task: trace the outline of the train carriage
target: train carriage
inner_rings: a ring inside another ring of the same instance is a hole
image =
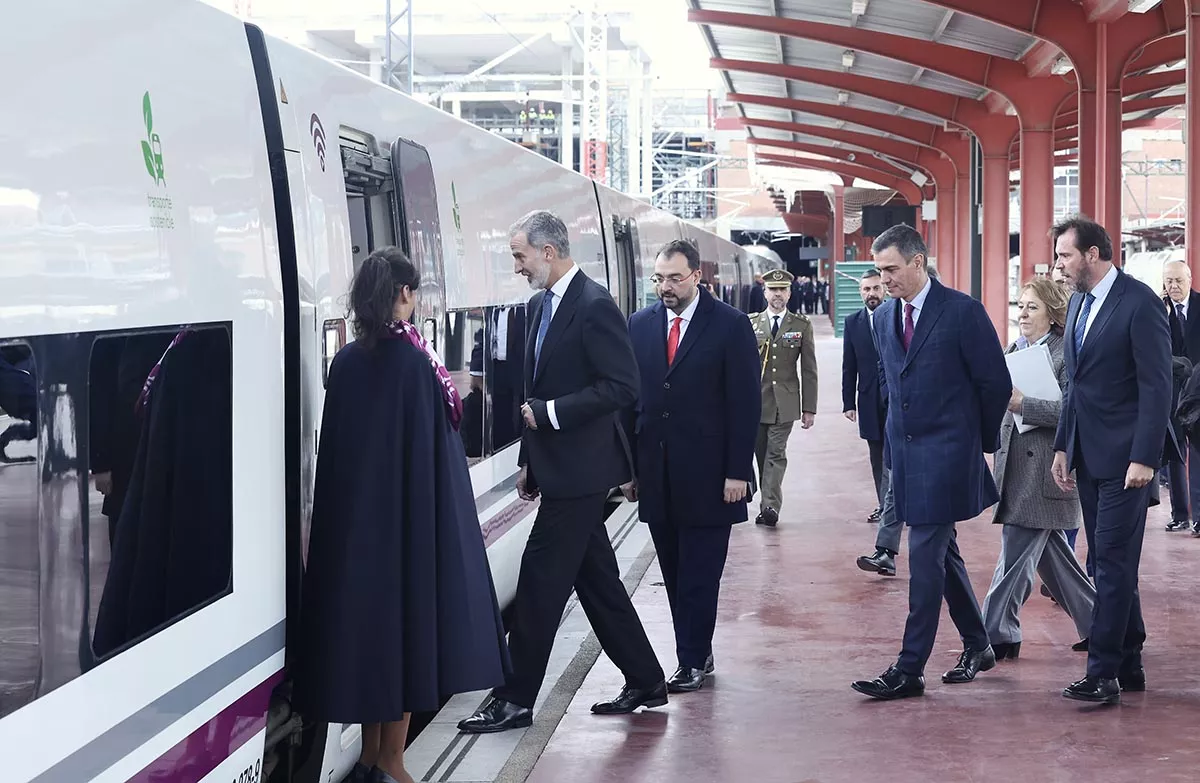
[[[0,644],[0,750],[7,782],[339,780],[358,755],[358,727],[313,725],[290,709],[287,640],[297,614],[325,377],[332,356],[347,342],[346,293],[357,263],[378,246],[398,243],[420,266],[424,280],[415,321],[435,344],[465,398],[479,406],[463,435],[490,565],[502,605],[509,603],[536,505],[517,498],[515,483],[526,303],[532,292],[513,272],[506,229],[527,210],[552,207],[571,229],[572,255],[588,275],[606,284],[626,314],[654,300],[648,267],[658,246],[683,236],[702,247],[706,279],[724,300],[740,305],[752,280],[746,254],[728,242],[198,2],[135,0],[114,4],[73,1],[17,6],[0,36],[0,101],[10,109],[0,131]],[[634,523],[636,505],[616,509],[610,531]]]

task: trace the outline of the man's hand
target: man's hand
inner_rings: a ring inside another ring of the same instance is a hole
[[[1128,468],[1125,483],[1125,489],[1145,487],[1154,477],[1155,471],[1149,466],[1131,462]]]
[[[637,480],[634,479],[620,486],[620,490],[626,499],[631,502],[636,502],[638,498],[638,487]]]
[[[1010,399],[1008,406],[1008,410],[1014,413],[1021,413],[1024,396],[1020,390],[1014,387]]]
[[[726,478],[724,486],[724,499],[726,503],[734,503],[742,501],[746,497],[748,489],[748,482],[741,480]]]
[[[536,488],[532,489],[528,488],[527,483],[527,479],[528,475],[527,466],[520,468],[517,479],[516,485],[519,497],[523,500],[527,501],[531,501],[536,499],[540,493]]]
[[[852,409],[844,412],[845,418],[852,422],[856,422],[856,410]]]
[[[1067,464],[1066,452],[1056,451],[1054,457],[1051,470],[1054,481],[1061,490],[1065,492],[1070,491],[1075,488],[1075,481],[1070,475]]]
[[[810,412],[803,412],[801,419],[801,425],[802,429],[808,429],[813,426],[815,418],[815,414]]]
[[[537,430],[538,428],[535,417],[530,404],[527,402],[521,406],[521,412],[526,426],[533,430]]]

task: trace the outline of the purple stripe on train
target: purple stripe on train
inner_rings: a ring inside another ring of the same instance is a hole
[[[222,762],[265,728],[271,693],[284,677],[282,669],[238,699],[167,752],[129,779],[129,783],[196,783],[217,768]]]
[[[485,547],[489,546],[500,538],[519,522],[531,513],[537,506],[537,502],[525,501],[518,498],[482,525]]]

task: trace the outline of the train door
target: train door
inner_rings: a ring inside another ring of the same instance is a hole
[[[420,272],[421,282],[417,305],[413,319],[435,350],[441,351],[446,323],[443,250],[435,178],[428,150],[414,142],[401,138],[391,145],[391,170],[396,195],[394,202],[400,244]]]
[[[615,262],[617,271],[618,303],[623,313],[627,317],[637,310],[640,304],[638,293],[637,266],[637,254],[639,246],[636,220],[626,219],[614,215],[612,219],[615,249]]]

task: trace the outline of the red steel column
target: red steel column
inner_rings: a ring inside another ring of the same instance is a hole
[[[1188,11],[1186,31],[1186,79],[1187,101],[1186,105],[1187,161],[1186,175],[1187,185],[1185,248],[1187,260],[1194,280],[1200,280],[1200,233],[1193,233],[1190,228],[1197,227],[1200,232],[1200,151],[1194,157],[1191,152],[1200,148],[1200,103],[1200,25],[1200,0],[1188,0]]]
[[[1096,143],[1095,150],[1095,219],[1108,231],[1114,246],[1114,262],[1120,265],[1121,220],[1122,216],[1121,177],[1122,90],[1121,81],[1125,62],[1116,63],[1110,47],[1109,24],[1097,23],[1096,28],[1097,42],[1095,126]],[[1081,104],[1080,117],[1082,123],[1084,112]],[[1084,128],[1081,123],[1080,129],[1082,140]]]
[[[1036,263],[1052,263],[1053,257],[1049,235],[1054,213],[1054,134],[1052,128],[1034,130],[1023,129],[1021,133],[1020,158],[1020,206],[1021,212],[1020,253],[1021,259],[1020,280],[1025,281],[1033,276]]]
[[[936,197],[937,209],[937,217],[935,224],[938,269],[943,283],[952,288],[960,288],[957,270],[957,255],[955,251],[956,236],[955,227],[957,187],[943,187],[939,184]],[[955,184],[952,179],[949,184]]]
[[[1086,64],[1078,66],[1081,77],[1078,101],[1078,138],[1077,142],[1078,154],[1079,186],[1078,184],[1080,212],[1094,219],[1100,218],[1096,203],[1096,163],[1098,156],[1098,126],[1097,122],[1098,98],[1093,75],[1084,76]]]
[[[1010,163],[1008,144],[1004,144],[993,150],[984,149],[983,176],[982,301],[996,329],[997,334],[1002,343],[1008,344],[1009,302],[1008,287],[1009,273],[1009,197]]]

